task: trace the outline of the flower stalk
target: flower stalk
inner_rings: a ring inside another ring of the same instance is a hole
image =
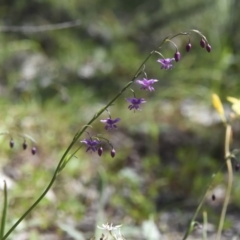
[[[3,184],[4,184],[3,189],[4,196],[3,203],[3,207],[1,219],[0,237],[0,239],[4,239],[3,238],[5,227],[6,220],[7,214],[7,206],[8,202],[7,187],[6,181],[4,179]]]
[[[196,221],[195,221],[203,205],[208,193],[209,189],[211,189],[213,183],[215,179],[215,178],[220,171],[222,171],[222,170],[225,165],[225,163],[223,163],[216,172],[212,175],[211,179],[205,188],[204,192],[203,193],[197,208],[193,216],[185,233],[182,239],[182,240],[186,240],[189,235],[190,235],[194,228]]]
[[[222,231],[225,218],[228,204],[229,204],[230,196],[232,188],[233,180],[233,171],[231,159],[229,156],[230,156],[230,148],[231,136],[232,130],[231,125],[227,124],[226,124],[225,143],[225,156],[228,173],[228,180],[226,193],[225,197],[221,214],[219,224],[217,233],[216,240],[220,240],[221,238]]]
[[[202,36],[203,36],[206,41],[207,42],[206,38],[198,31],[196,30],[192,30],[189,32],[181,32],[171,36],[167,36],[159,45],[158,47],[149,53],[149,54],[139,67],[132,78],[132,80],[126,84],[118,94],[111,100],[109,102],[106,106],[102,108],[93,116],[91,120],[76,133],[71,142],[65,151],[58,164],[55,170],[51,180],[44,191],[42,193],[38,198],[15,223],[2,238],[1,240],[6,240],[9,236],[14,230],[29,213],[38,205],[45,196],[50,189],[54,183],[57,177],[58,173],[63,169],[67,162],[66,159],[73,147],[78,141],[79,139],[89,126],[91,126],[93,122],[117,100],[132,84],[135,80],[143,71],[145,64],[150,58],[153,54],[157,52],[165,43],[170,41],[176,37],[182,35],[188,35],[189,37],[190,32],[195,32],[196,33]],[[171,66],[169,61],[169,59],[168,62],[159,62],[162,64],[162,68],[168,69],[172,67]]]

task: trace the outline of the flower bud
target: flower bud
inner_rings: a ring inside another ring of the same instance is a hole
[[[23,149],[26,150],[27,148],[27,143],[24,141],[22,145]]]
[[[190,42],[186,45],[186,51],[189,52],[191,50],[192,46]]]
[[[215,201],[216,199],[216,197],[214,193],[212,196],[212,201]]]
[[[37,150],[36,147],[32,147],[31,151],[33,156],[34,155],[35,155]]]
[[[238,162],[235,166],[235,171],[239,171],[240,167],[240,164]]]
[[[178,51],[176,51],[174,55],[175,61],[178,62],[180,60],[181,56],[180,52]]]
[[[101,147],[99,147],[98,150],[98,155],[101,156],[103,152],[103,148]]]
[[[205,48],[206,44],[206,41],[202,38],[200,42],[200,46],[203,48]]]
[[[14,142],[12,138],[9,143],[11,149],[12,148],[14,147]]]
[[[116,153],[117,152],[113,149],[112,148],[110,155],[111,153],[111,157],[114,158]]]
[[[211,52],[211,45],[207,44],[206,49],[208,52]]]

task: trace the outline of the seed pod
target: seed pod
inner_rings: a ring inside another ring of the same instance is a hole
[[[36,147],[32,147],[31,151],[32,155],[35,155],[37,150]]]
[[[206,41],[202,38],[200,42],[200,46],[203,48],[205,48],[206,44]]]
[[[14,142],[12,138],[9,143],[11,149],[12,148],[14,147]]]
[[[186,45],[186,51],[189,52],[191,50],[192,46],[190,42]]]
[[[112,148],[110,155],[111,153],[111,157],[114,158],[116,153],[117,152],[113,149]]]
[[[178,62],[180,60],[181,56],[180,52],[178,51],[176,51],[174,55],[175,61]]]

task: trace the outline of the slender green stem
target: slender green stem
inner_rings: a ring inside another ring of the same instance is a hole
[[[207,213],[205,210],[203,213],[203,223],[204,221],[203,228],[203,240],[207,240],[207,226],[208,222]]]
[[[69,162],[71,158],[81,149],[82,145],[78,147],[72,154],[68,155],[65,159],[65,161],[63,161],[61,165],[58,169],[58,173],[60,173],[64,168],[68,162],[68,160]]]
[[[4,197],[3,208],[1,220],[0,238],[2,240],[3,238],[5,226],[7,213],[7,204],[8,200],[7,191],[7,185],[5,179],[4,181]]]
[[[230,155],[230,149],[229,151],[230,146],[231,134],[231,127],[228,123],[226,126],[225,145],[225,155],[228,173],[228,181],[226,193],[222,210],[220,219],[217,233],[216,240],[220,240],[221,238],[222,231],[225,218],[228,204],[229,204],[229,201],[232,188],[233,178],[233,172],[231,158],[227,157]]]
[[[206,197],[208,193],[208,191],[211,187],[214,180],[218,173],[222,170],[225,165],[225,163],[223,163],[220,167],[215,173],[216,174],[213,174],[210,181],[207,185],[200,200],[200,202],[190,222],[186,232],[183,238],[183,240],[186,240],[189,235],[193,229],[193,225],[196,218],[200,210],[201,209]]]
[[[19,224],[38,204],[44,197],[47,193],[53,184],[57,176],[59,170],[61,166],[61,165],[65,158],[67,153],[68,153],[74,144],[76,142],[72,141],[68,148],[59,162],[57,167],[52,178],[50,182],[43,193],[40,196],[32,205],[16,222],[3,237],[2,240],[8,239],[7,238],[11,233]]]
[[[176,35],[166,37],[155,50],[151,51],[150,53],[142,63],[139,68],[138,68],[131,81],[125,85],[121,91],[104,107],[98,111],[86,125],[80,130],[76,133],[72,141],[64,153],[58,164],[53,176],[50,182],[44,191],[40,196],[32,205],[17,221],[9,230],[3,237],[2,240],[5,240],[11,233],[28,214],[35,208],[44,197],[52,186],[55,181],[59,171],[67,155],[74,145],[78,140],[80,137],[93,122],[110,106],[125,92],[134,81],[141,73],[144,65],[155,52],[156,51],[167,41],[172,39],[180,35],[187,35],[190,33],[186,32],[180,32],[182,33],[174,34]]]
[[[233,177],[232,165],[231,161],[229,148],[230,148],[231,131],[231,127],[230,125],[226,125],[226,129],[225,146],[225,156],[224,160],[226,161],[228,170],[228,184],[227,191],[220,219],[220,221],[216,240],[220,240],[221,236],[222,229],[225,217],[228,204],[232,187]],[[197,210],[196,210],[194,215],[190,222],[189,226],[182,240],[186,240],[192,230],[192,226],[203,204],[208,190],[212,184],[213,181],[218,172],[225,166],[225,162],[217,172],[216,172],[207,188],[204,193],[198,206]]]

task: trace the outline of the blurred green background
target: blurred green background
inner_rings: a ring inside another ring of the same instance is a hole
[[[211,106],[211,93],[216,92],[224,102],[226,109],[230,111],[230,105],[226,101],[226,96],[239,97],[240,34],[237,28],[240,18],[239,12],[240,2],[236,0],[184,0],[180,1],[156,0],[143,1],[135,0],[128,1],[124,0],[40,0],[24,1],[2,0],[0,6],[0,82],[1,132],[9,132],[9,135],[2,135],[0,139],[1,152],[0,157],[0,180],[8,178],[9,196],[8,228],[15,222],[46,187],[59,160],[76,132],[89,121],[96,112],[113,98],[132,77],[143,60],[166,36],[191,29],[198,29],[207,37],[212,47],[211,54],[199,46],[200,36],[191,34],[192,49],[188,54],[185,49],[189,37],[183,36],[174,39],[183,57],[170,71],[161,70],[157,61],[158,56],[153,56],[146,65],[147,77],[159,80],[153,93],[139,91],[139,86],[132,85],[137,95],[148,99],[141,112],[128,111],[125,98],[133,95],[130,91],[125,92],[119,100],[109,109],[113,118],[118,117],[122,118],[117,132],[105,132],[103,124],[97,120],[89,131],[93,134],[102,134],[112,142],[116,151],[116,157],[111,159],[110,150],[106,148],[101,158],[82,149],[68,164],[45,199],[27,218],[12,235],[13,240],[22,235],[28,239],[88,239],[94,235],[95,226],[107,222],[127,225],[129,236],[141,238],[141,230],[144,222],[153,217],[161,232],[168,232],[177,227],[168,223],[164,228],[162,216],[190,212],[194,210],[205,187],[223,159],[224,128],[219,117]],[[206,203],[205,207],[209,212],[210,221],[217,223],[218,215],[214,215],[223,201],[217,195],[217,203]],[[232,209],[238,208],[240,197],[240,178],[236,173],[232,198]],[[75,27],[52,30],[26,26],[43,26],[71,22]],[[225,169],[217,177],[211,189],[224,190]],[[36,145],[28,141],[28,150],[22,150],[23,134],[28,134],[37,141]],[[173,57],[175,50],[171,44],[165,44],[161,51],[167,57]],[[237,148],[239,141],[239,123],[234,123],[234,143]],[[14,149],[9,149],[9,143],[11,136],[15,143]],[[33,156],[30,150],[32,146],[37,146],[37,154]],[[105,112],[99,120],[109,116]],[[227,226],[232,226],[230,219]]]

